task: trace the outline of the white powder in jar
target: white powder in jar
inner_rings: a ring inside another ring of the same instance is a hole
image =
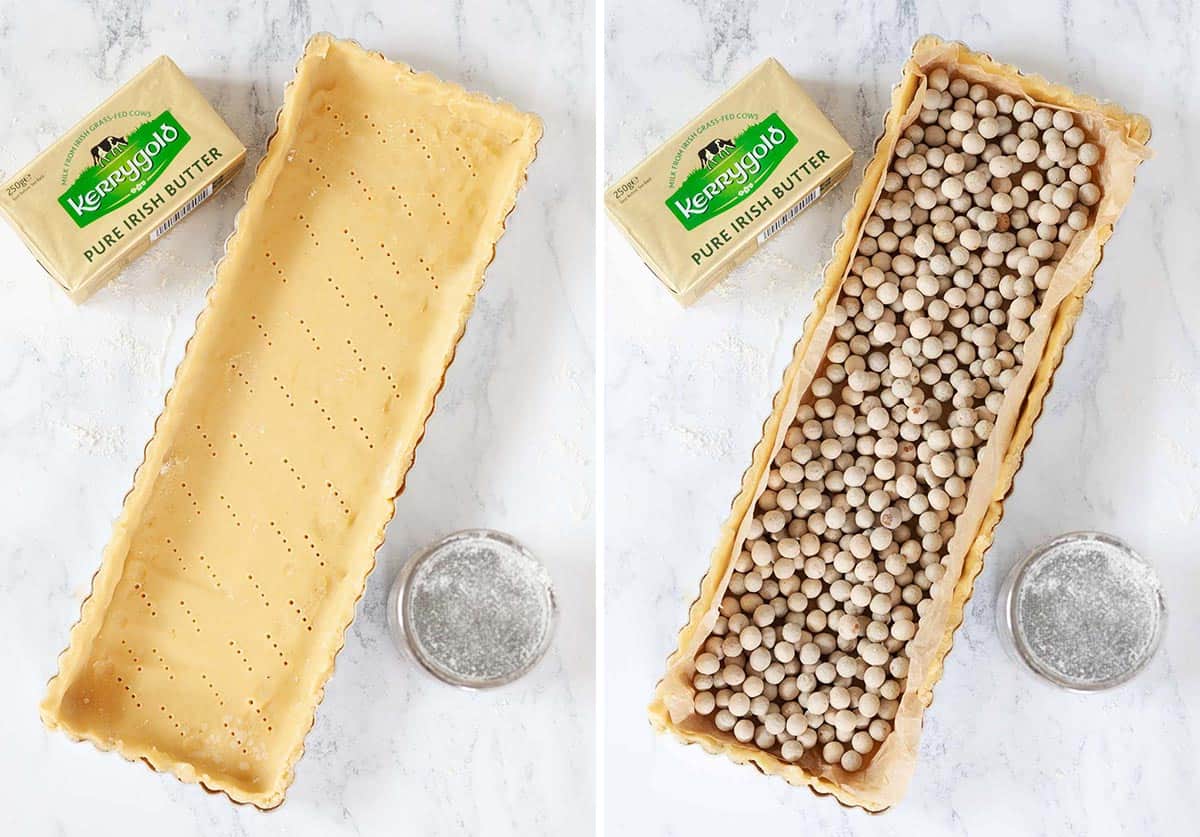
[[[1013,626],[1017,640],[1035,667],[1065,686],[1083,689],[1101,688],[1122,682],[1143,666],[1154,652],[1159,634],[1162,609],[1159,582],[1150,566],[1118,542],[1086,535],[1062,538],[1031,559],[1018,580],[1013,593]]]
[[[528,670],[544,654],[553,624],[554,602],[548,575],[543,567],[524,549],[507,537],[489,532],[463,532],[446,539],[418,559],[409,576],[403,602],[405,630],[414,653],[437,676],[463,686],[488,686],[508,682]]]

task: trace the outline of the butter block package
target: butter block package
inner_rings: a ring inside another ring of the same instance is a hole
[[[120,272],[129,263],[234,177],[245,161],[246,149],[207,100],[171,59],[162,55],[16,174],[0,189],[0,209],[41,265],[75,302],[80,302]]]
[[[681,304],[689,305],[846,175],[854,152],[814,102],[778,61],[769,58],[607,190],[604,203],[611,218],[629,239],[647,265]]]

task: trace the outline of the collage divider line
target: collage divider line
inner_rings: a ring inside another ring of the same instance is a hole
[[[604,188],[605,84],[604,32],[605,28],[604,0],[594,0],[594,110],[595,114],[594,179],[594,404],[594,475],[595,613],[594,754],[595,786],[593,807],[595,835],[606,834],[605,787],[605,632],[605,446],[604,442],[606,357],[605,324],[606,279],[603,240],[604,236],[603,193]]]

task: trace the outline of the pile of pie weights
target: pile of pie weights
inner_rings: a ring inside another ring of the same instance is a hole
[[[800,408],[771,469],[712,631],[695,658],[694,710],[740,741],[795,763],[810,753],[849,772],[859,770],[891,732],[909,670],[908,648],[920,619],[943,592],[950,543],[980,453],[992,432],[1007,389],[1022,367],[1025,341],[1039,321],[1039,309],[1055,267],[1101,197],[1092,176],[1101,154],[1068,111],[1039,107],[938,70],[930,73],[921,113],[898,142],[874,212],[869,218],[834,313],[835,329],[822,370]]]

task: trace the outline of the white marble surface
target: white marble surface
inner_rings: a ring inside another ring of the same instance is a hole
[[[1194,833],[1200,661],[1195,638],[1200,628],[1200,458],[1195,441],[1200,419],[1200,262],[1194,236],[1200,217],[1200,167],[1194,149],[1200,124],[1198,23],[1194,4],[1080,3],[698,3],[609,0],[606,10],[606,170],[612,181],[761,59],[774,54],[807,87],[860,155],[855,175],[798,219],[720,288],[689,311],[676,308],[611,224],[607,232],[606,575],[606,817],[610,833],[732,833],[777,822],[802,833],[826,835],[1092,835]],[[1132,204],[1117,228],[1037,429],[926,723],[916,775],[906,801],[884,816],[870,817],[651,733],[643,711],[686,613],[819,281],[819,272],[880,126],[890,91],[912,42],[926,31],[957,38],[1008,61],[1149,114],[1157,158],[1142,168]],[[1056,692],[1024,675],[1002,650],[993,621],[999,581],[1021,554],[1054,534],[1097,527],[1125,538],[1155,563],[1165,587],[1171,616],[1163,650],[1140,679],[1116,692],[1090,697]]]
[[[586,0],[506,3],[275,2],[254,4],[214,0],[185,12],[172,3],[38,1],[0,7],[0,181],[157,55],[167,52],[190,74],[251,150],[247,172],[96,297],[77,309],[54,287],[5,224],[0,224],[0,363],[0,634],[5,684],[0,693],[0,833],[15,835],[422,834],[570,834],[590,832],[593,782],[593,409],[593,216],[591,198],[570,185],[590,178],[594,130],[592,9]],[[358,39],[369,47],[541,114],[546,133],[409,479],[284,806],[265,815],[42,729],[36,707],[77,613],[196,316],[226,236],[307,35],[322,30]],[[511,531],[544,559],[557,587],[562,617],[552,652],[530,678],[493,694],[473,695],[434,683],[396,655],[386,635],[383,611],[385,591],[406,556],[433,538],[470,525]]]

